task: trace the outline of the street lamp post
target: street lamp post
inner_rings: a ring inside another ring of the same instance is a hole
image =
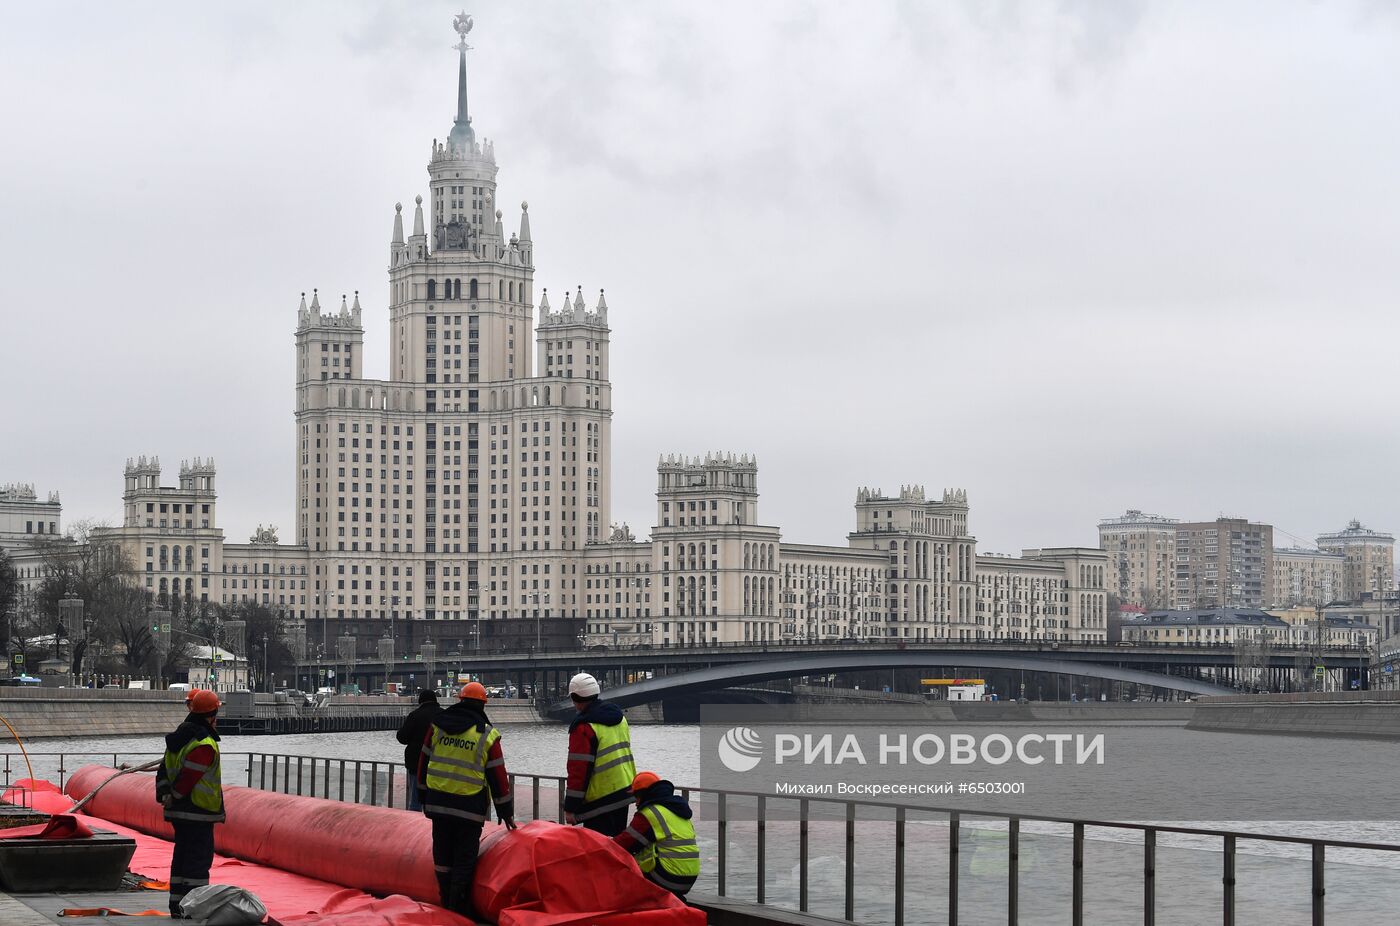
[[[75,594],[70,587],[58,603],[59,625],[66,635],[73,634],[75,628],[84,629],[84,601]],[[85,636],[70,647],[70,685],[77,685],[81,670],[81,662],[86,646],[86,641]],[[54,641],[56,653],[59,643],[57,633]]]

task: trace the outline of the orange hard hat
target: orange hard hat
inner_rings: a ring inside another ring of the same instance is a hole
[[[642,771],[637,774],[633,780],[630,790],[634,793],[640,792],[647,789],[661,781],[660,777],[652,771]]]
[[[186,699],[190,712],[197,714],[210,714],[219,710],[221,703],[219,697],[215,692],[207,690],[192,690]]]
[[[479,682],[469,682],[460,689],[459,698],[464,700],[469,699],[484,702],[488,700],[488,696],[485,688]]]

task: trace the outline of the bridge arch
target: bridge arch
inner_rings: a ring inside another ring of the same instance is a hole
[[[743,684],[796,676],[894,668],[925,668],[939,664],[938,654],[929,651],[836,652],[796,656],[779,656],[775,659],[733,663],[661,676],[607,690],[606,699],[623,707],[644,704],[680,695],[723,689]],[[959,667],[1037,671],[1123,682],[1178,691],[1194,695],[1234,694],[1232,689],[1198,680],[1137,669],[1057,658],[1051,655],[977,654],[962,652],[955,656]],[[561,710],[569,706],[565,701],[554,707]]]

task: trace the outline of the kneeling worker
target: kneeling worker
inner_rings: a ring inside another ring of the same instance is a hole
[[[638,809],[626,830],[613,839],[618,845],[635,856],[640,869],[647,879],[682,898],[693,886],[700,872],[700,855],[691,818],[694,814],[685,799],[675,793],[673,784],[648,770],[636,775],[631,787]]]
[[[513,800],[498,733],[484,714],[487,694],[482,684],[471,682],[461,689],[459,702],[436,715],[424,739],[417,777],[424,814],[432,821],[432,854],[443,908],[473,918],[472,888],[481,832],[488,813],[488,789],[499,820],[509,829],[514,829]]]
[[[214,691],[193,690],[186,699],[189,714],[176,730],[165,737],[166,747],[163,764],[156,777],[157,798],[164,808],[163,815],[175,831],[169,882],[171,918],[181,918],[180,900],[195,887],[207,885],[214,854],[214,825],[225,820],[220,774],[219,735],[216,729],[220,700]]]

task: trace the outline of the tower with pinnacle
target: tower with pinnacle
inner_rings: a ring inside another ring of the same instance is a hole
[[[317,290],[297,305],[297,541],[307,547],[312,576],[310,635],[336,636],[337,621],[354,622],[359,634],[393,631],[401,649],[419,634],[470,645],[460,627],[475,621],[571,617],[579,612],[581,562],[585,545],[604,539],[609,525],[611,388],[608,378],[608,306],[602,294],[589,306],[580,287],[555,310],[534,287],[535,259],[528,203],[508,210],[499,191],[495,145],[480,134],[468,101],[468,45],[473,19],[464,12],[453,18],[457,57],[457,105],[449,131],[431,143],[426,191],[395,204],[388,258],[389,378],[371,381],[363,376],[363,315],[375,313],[357,297],[327,311]],[[423,631],[413,628],[418,621],[462,621],[464,625]]]

